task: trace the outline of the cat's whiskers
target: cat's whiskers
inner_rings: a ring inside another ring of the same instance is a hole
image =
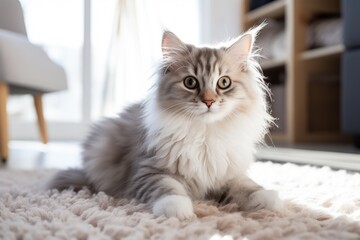
[[[236,119],[241,118],[241,113],[240,113],[237,111],[231,111],[230,114],[229,114],[225,117],[230,120],[232,120]]]
[[[193,111],[189,111],[189,110],[185,108],[184,107],[183,112],[180,113],[180,112],[176,114],[180,114],[178,115],[181,116],[188,120],[193,120],[196,116],[194,112]]]
[[[195,117],[195,114],[191,111],[185,106],[183,106],[183,102],[182,104],[175,104],[171,106],[166,109],[162,109],[160,110],[161,112],[171,116],[177,117],[181,117],[186,119],[191,120]],[[175,108],[177,109],[173,110],[171,110]],[[181,105],[180,107],[178,106]]]
[[[173,109],[174,108],[179,107],[177,106],[182,106],[185,104],[181,102],[173,104],[172,105],[166,108],[161,108],[160,110],[164,112],[166,112]]]

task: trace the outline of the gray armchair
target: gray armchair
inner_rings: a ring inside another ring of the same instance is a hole
[[[43,143],[47,143],[48,139],[47,135],[42,103],[42,94],[63,90],[67,88],[66,76],[63,68],[54,63],[41,48],[33,44],[28,40],[27,35],[22,8],[18,0],[0,0],[0,153],[3,160],[8,159],[8,119],[6,106],[8,94],[32,94],[37,116],[41,139]]]

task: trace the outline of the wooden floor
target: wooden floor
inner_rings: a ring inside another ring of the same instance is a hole
[[[7,164],[2,166],[12,169],[25,169],[23,170],[39,169],[43,168],[48,169],[56,168],[57,169],[63,169],[81,167],[81,148],[79,142],[51,142],[47,144],[43,144],[39,141],[10,141],[10,153],[8,161],[7,159]]]
[[[279,145],[275,147],[262,147],[258,150],[257,154],[257,158],[263,160],[270,160],[278,162],[290,162],[300,164],[306,164],[318,166],[328,166],[335,169],[345,169],[355,171],[360,171],[360,150],[350,145],[346,144],[322,144],[320,145],[297,144],[293,145]]]
[[[280,162],[290,162],[302,164],[321,165],[329,166],[334,168],[360,171],[360,150],[348,145],[279,145],[277,146],[260,148],[258,152],[257,157],[262,160],[270,160]],[[25,169],[27,170],[43,168],[47,169],[56,168],[61,169],[81,167],[81,150],[80,143],[76,142],[51,142],[45,145],[37,141],[10,141],[10,155],[7,164],[2,166],[3,167],[14,169]]]

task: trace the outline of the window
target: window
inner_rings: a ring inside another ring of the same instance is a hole
[[[84,31],[84,1],[75,0],[21,0],[24,11],[28,37],[31,42],[44,48],[45,50],[54,61],[65,68],[68,79],[68,90],[66,91],[44,95],[44,109],[47,121],[64,122],[80,122],[82,118],[81,114],[82,90],[81,78],[83,41]],[[23,103],[18,108],[18,113],[15,117],[25,120],[35,120],[35,114],[32,105],[32,99],[28,97],[24,97]]]
[[[55,62],[64,67],[68,78],[68,90],[61,92],[44,95],[44,109],[48,127],[49,140],[72,139],[83,139],[90,122],[102,116],[102,97],[106,94],[104,85],[110,42],[112,36],[114,17],[116,12],[117,0],[24,0],[20,0],[23,7],[28,36],[30,41],[41,46]],[[200,38],[198,1],[190,0],[142,0],[149,18],[149,24],[156,25],[157,33],[149,31],[149,38],[154,39],[154,34],[161,34],[161,25],[175,32],[186,41],[198,43]],[[38,139],[39,137],[35,116],[35,111],[31,96],[15,96],[10,98],[8,109],[10,116],[10,133],[12,138],[19,139]],[[132,86],[125,96],[125,100],[130,102],[134,99],[141,97],[146,89],[145,87],[139,88]],[[124,82],[125,85],[131,85],[131,82]],[[148,37],[141,40],[146,42]]]

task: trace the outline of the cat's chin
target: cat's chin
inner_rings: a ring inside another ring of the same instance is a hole
[[[220,108],[219,106],[215,106],[210,109],[202,109],[203,112],[198,115],[200,121],[204,122],[205,123],[213,123],[221,121],[225,119],[233,110],[233,106],[230,104],[227,105]]]
[[[215,112],[206,112],[204,113],[199,116],[200,120],[206,123],[212,123],[223,120],[225,118],[224,114],[219,113]]]

